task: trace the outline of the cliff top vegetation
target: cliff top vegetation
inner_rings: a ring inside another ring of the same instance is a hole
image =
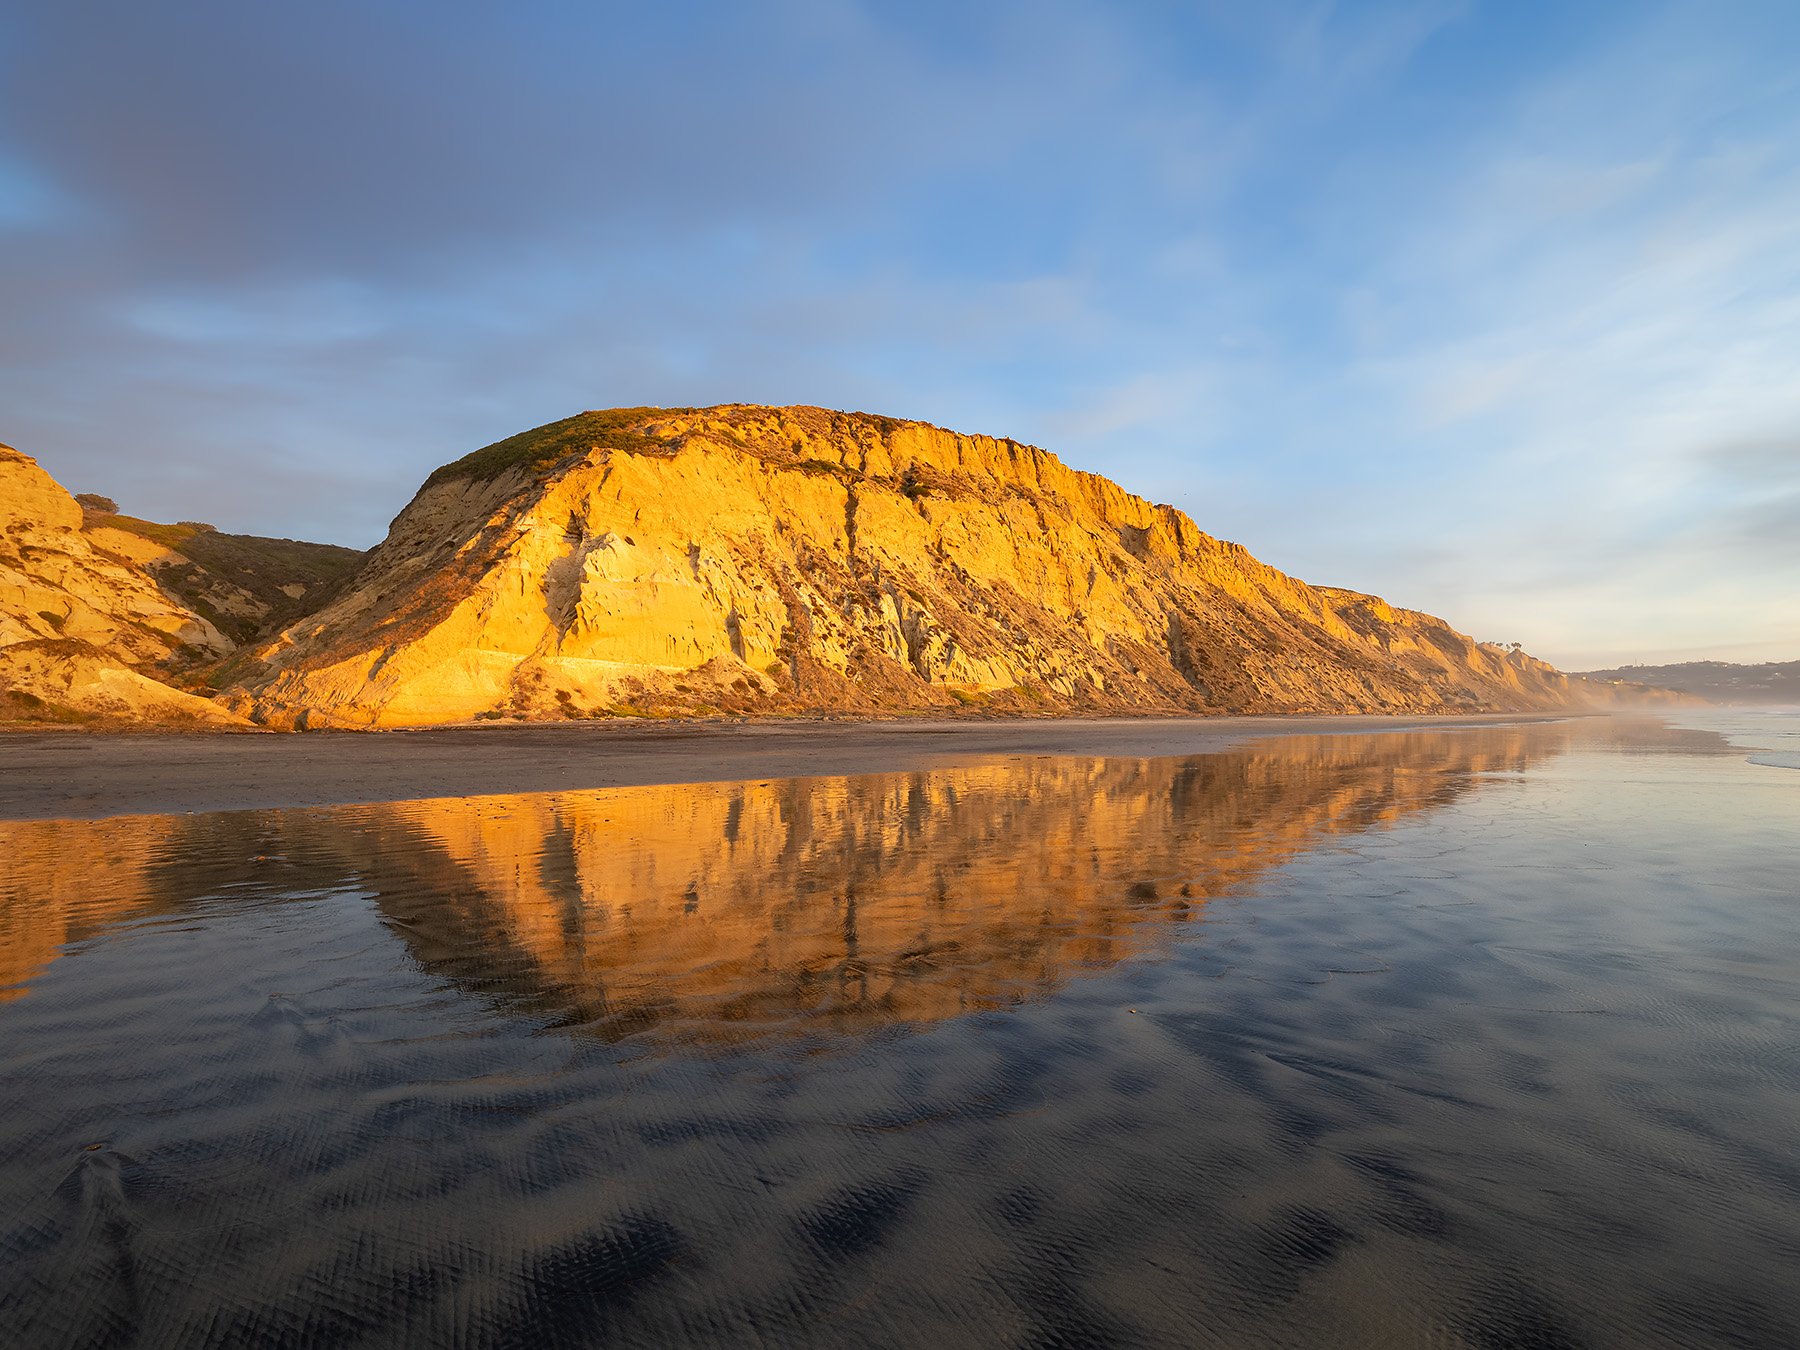
[[[517,466],[539,467],[550,464],[579,448],[597,447],[641,453],[661,449],[665,442],[632,429],[657,417],[695,411],[683,408],[634,407],[588,411],[520,433],[484,447],[438,468],[424,481],[425,489],[462,476],[487,481]]]

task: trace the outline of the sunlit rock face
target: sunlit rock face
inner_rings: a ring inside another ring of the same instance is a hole
[[[178,652],[200,661],[225,656],[234,646],[210,621],[167,594],[143,568],[141,558],[112,550],[83,531],[83,509],[32,458],[0,445],[0,721],[10,714],[97,715],[123,719],[227,724],[242,721],[216,703],[171,687],[156,677],[160,666]]]
[[[26,983],[63,945],[127,919],[159,916],[176,927],[197,897],[237,896],[233,903],[305,902],[336,892],[367,896],[421,969],[506,1008],[611,1041],[642,1034],[693,1040],[865,1030],[989,1010],[1045,997],[1073,978],[1156,954],[1183,930],[1307,850],[1379,831],[1559,752],[1571,734],[1565,725],[1349,738],[1290,737],[1245,751],[1181,759],[1018,758],[965,768],[820,779],[645,787],[192,817],[0,824],[0,845],[15,862],[0,879],[0,985]]]
[[[226,700],[267,725],[419,725],[478,716],[571,717],[626,711],[950,709],[965,704],[1012,712],[1507,711],[1568,706],[1570,682],[1540,661],[1462,636],[1440,620],[1353,591],[1306,585],[1203,533],[1179,510],[1149,503],[1030,446],[905,421],[805,408],[730,407],[590,413],[513,438],[438,471],[401,514],[348,593],[256,652],[261,663]]]

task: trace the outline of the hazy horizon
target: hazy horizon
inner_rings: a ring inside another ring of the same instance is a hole
[[[738,402],[840,406],[1028,441],[1159,502],[1304,580],[1375,593],[1574,670],[1704,659],[1751,662],[1800,658],[1800,238],[1800,10],[1771,3],[1521,3],[884,5],[812,0],[760,5],[350,5],[251,10],[207,0],[159,14],[113,1],[78,8],[27,2],[0,18],[0,239],[3,439],[76,492],[103,492],[134,515],[367,547],[432,468],[493,440],[593,407]]]

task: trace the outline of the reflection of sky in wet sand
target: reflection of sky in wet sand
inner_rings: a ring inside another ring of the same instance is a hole
[[[1161,946],[1213,896],[1232,893],[1325,837],[1371,830],[1469,791],[1483,773],[1519,770],[1563,743],[1567,730],[1542,725],[1368,738],[1296,737],[1244,752],[1170,760],[1020,759],[973,768],[828,779],[644,787],[208,817],[0,825],[11,863],[0,960],[13,983],[118,912],[178,902],[178,885],[192,883],[194,854],[239,853],[239,863],[213,861],[213,886],[257,879],[272,852],[306,860],[318,883],[366,886],[421,965],[510,1006],[529,1006],[609,1039],[660,1024],[692,1035],[764,1028],[837,1029],[940,1018],[1044,996],[1068,978]]]
[[[1185,761],[1020,761],[942,773],[0,828],[0,951],[18,985],[0,1021],[0,1345],[135,1348],[552,1347],[1347,1346],[1442,1350],[1800,1345],[1800,1178],[1791,1155],[1800,1081],[1800,774],[1743,762],[1762,731],[1574,723],[1467,733],[1287,742]]]

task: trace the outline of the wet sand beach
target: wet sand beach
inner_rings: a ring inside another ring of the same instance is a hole
[[[1793,747],[1796,718],[1713,711],[1685,726],[1614,717],[1352,734],[1270,735],[1239,723],[1240,748],[1179,756],[1060,753],[1082,736],[1139,746],[1171,723],[952,727],[886,740],[868,725],[686,737],[687,772],[800,763],[809,774],[353,804],[0,822],[0,1344],[59,1350],[126,1343],[146,1350],[688,1347],[1375,1347],[1425,1350],[1774,1346],[1800,1344],[1800,1182],[1790,1141],[1800,1099],[1800,773],[1749,759]],[[595,760],[595,772],[641,772],[653,740],[513,727],[483,735],[160,739],[197,800],[210,752],[220,794],[271,751],[315,772],[302,786],[385,786],[485,745],[489,770]],[[117,769],[143,801],[152,739],[73,737],[35,752]],[[970,762],[832,777],[822,765],[972,749]]]
[[[1566,714],[1497,714],[1443,717],[1378,715],[1205,718],[698,722],[465,726],[362,734],[327,733],[290,735],[13,733],[0,738],[0,820],[26,820],[383,802],[461,796],[920,770],[1009,755],[1155,757],[1219,752],[1258,738],[1464,728],[1561,720]]]

